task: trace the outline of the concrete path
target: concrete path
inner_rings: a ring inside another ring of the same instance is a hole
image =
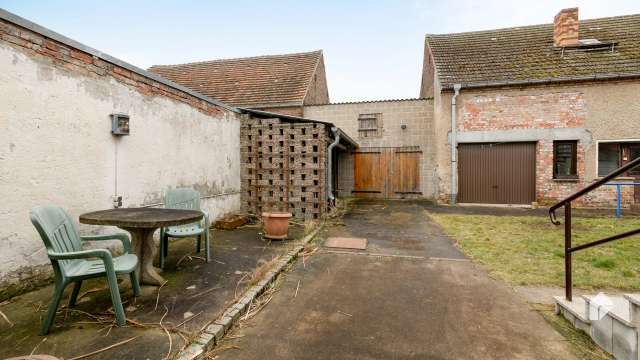
[[[393,202],[359,202],[344,220],[345,226],[332,226],[322,236],[356,236],[369,238],[370,244],[366,251],[338,251],[323,249],[304,262],[298,260],[293,271],[287,274],[278,291],[264,310],[234,333],[234,339],[226,341],[226,345],[236,345],[240,348],[220,352],[220,359],[533,359],[570,359],[574,357],[564,339],[556,332],[509,287],[488,277],[482,269],[464,258],[435,224],[428,220],[421,202]]]

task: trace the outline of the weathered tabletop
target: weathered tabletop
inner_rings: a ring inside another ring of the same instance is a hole
[[[200,220],[205,216],[201,211],[176,209],[152,208],[120,208],[91,212],[80,215],[79,219],[80,223],[95,225],[103,225],[116,226],[131,233],[133,249],[139,260],[139,274],[141,284],[162,285],[165,281],[153,266],[153,260],[157,252],[157,248],[153,240],[153,234],[159,227],[171,226],[192,223]]]

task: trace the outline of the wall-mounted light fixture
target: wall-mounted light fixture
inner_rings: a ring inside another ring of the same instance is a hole
[[[119,113],[112,113],[111,116],[112,126],[111,133],[115,136],[125,136],[130,134],[129,121],[130,120],[128,115]]]
[[[401,126],[400,124],[402,130],[405,130],[407,128],[407,124],[403,122],[401,122]]]

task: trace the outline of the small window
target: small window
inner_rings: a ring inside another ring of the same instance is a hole
[[[625,165],[640,156],[640,143],[634,142],[607,142],[598,144],[598,176],[602,177],[607,175],[614,171],[618,168]],[[632,169],[622,176],[640,176],[640,168]]]
[[[554,141],[553,146],[554,147],[553,176],[556,179],[577,179],[577,141]]]
[[[363,138],[370,137],[379,137],[381,134],[381,115],[383,114],[377,113],[371,114],[360,114],[358,118],[358,129],[359,137]]]

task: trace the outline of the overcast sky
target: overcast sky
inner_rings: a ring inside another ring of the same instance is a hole
[[[104,52],[143,68],[156,64],[171,64],[225,58],[323,50],[331,102],[415,97],[419,94],[424,34],[429,33],[446,33],[490,29],[552,22],[555,15],[561,8],[579,6],[581,19],[640,13],[640,0],[598,0],[572,1],[556,0],[517,1],[491,0],[473,1],[469,0],[347,1],[241,1],[193,1],[189,0],[173,1],[60,1],[0,0],[0,7]]]

